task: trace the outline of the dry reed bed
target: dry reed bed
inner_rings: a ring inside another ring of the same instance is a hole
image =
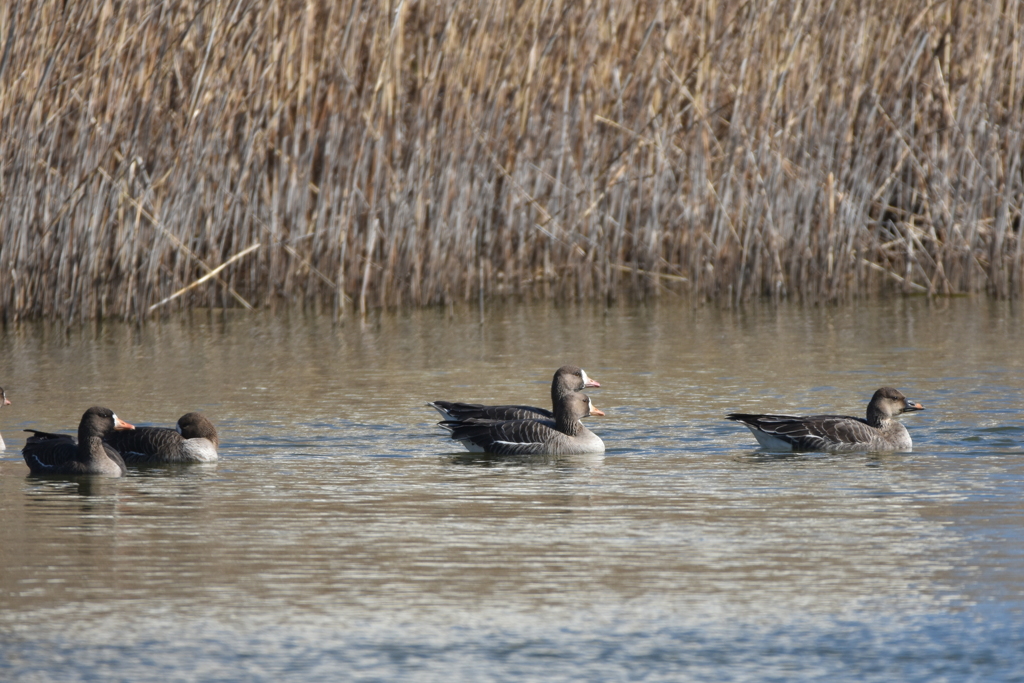
[[[1024,4],[1010,2],[698,1],[355,2],[351,0],[139,0],[135,2],[16,0],[0,9],[0,306],[4,320],[36,315],[75,320],[107,316],[141,319],[156,304],[233,258],[228,265],[164,306],[263,306],[289,300],[338,311],[397,304],[429,304],[503,295],[585,298],[672,294],[733,301],[765,296],[834,301],[891,290],[1019,296],[1022,291]]]

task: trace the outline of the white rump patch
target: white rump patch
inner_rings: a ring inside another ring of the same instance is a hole
[[[793,451],[793,445],[788,441],[776,437],[772,435],[747,425],[750,430],[762,448],[772,451],[780,452],[788,452]]]

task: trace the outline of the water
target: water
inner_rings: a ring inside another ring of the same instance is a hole
[[[296,314],[198,315],[141,328],[111,324],[67,333],[43,323],[8,327],[0,340],[0,380],[15,405],[0,411],[0,428],[9,446],[0,461],[0,679],[14,681],[320,680],[971,681],[1024,681],[1024,423],[1022,416],[1024,314],[1018,304],[969,299],[911,300],[833,308],[759,307],[731,311],[674,304],[606,309],[534,305],[476,310],[432,310],[379,315],[364,325]],[[98,402],[134,424],[171,424],[186,410],[204,410],[222,430],[221,460],[215,465],[134,470],[125,479],[32,479],[20,455],[23,428],[74,430],[83,409]],[[491,459],[459,452],[437,427],[428,399],[546,403],[551,373],[565,362],[578,363],[603,384],[590,395],[609,416],[587,420],[609,447],[604,457]],[[861,415],[874,388],[891,383],[927,409],[904,419],[916,443],[913,453],[780,456],[762,453],[746,429],[721,419],[729,411],[840,412]]]

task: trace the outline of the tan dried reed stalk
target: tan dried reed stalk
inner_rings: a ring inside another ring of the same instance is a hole
[[[1024,291],[1021,209],[1024,204],[1024,5],[1017,3],[800,1],[534,0],[486,3],[328,0],[14,1],[0,7],[0,309],[4,320],[36,315],[73,321],[108,316],[139,319],[153,306],[259,242],[263,247],[162,307],[311,304],[335,309],[434,304],[505,296],[611,300],[670,293],[729,303],[759,297],[830,301],[891,292],[980,293],[1013,298]]]

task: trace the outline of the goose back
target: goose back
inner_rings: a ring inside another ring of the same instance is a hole
[[[105,440],[120,453],[127,464],[166,463],[191,463],[212,462],[218,459],[217,449],[219,445],[217,430],[210,420],[198,412],[190,412],[179,418],[175,429],[156,427],[140,427],[130,431],[116,432],[109,434]]]
[[[596,410],[587,396],[580,392],[559,398],[554,419],[492,420],[473,418],[461,421],[443,421],[438,424],[449,431],[452,439],[458,441],[471,452],[485,452],[503,455],[572,455],[598,453],[604,453],[604,445],[601,439],[582,424],[581,419],[591,415],[605,415],[602,411]]]
[[[799,416],[779,414],[758,414],[730,413],[726,418],[745,424],[763,448],[778,451],[824,451],[837,452],[861,450],[882,451],[910,451],[913,445],[909,432],[898,419],[899,415],[924,409],[921,404],[908,401],[904,395],[896,389],[884,387],[876,391],[868,405],[866,419],[840,415],[821,415]]]
[[[521,420],[554,419],[554,412],[539,407],[519,405],[497,405],[491,406],[480,404],[443,401],[435,401],[427,404],[439,412],[446,421],[460,421],[472,419],[501,420]],[[554,372],[551,385],[552,407],[556,405],[561,397],[592,387],[600,387],[600,383],[593,379],[580,367],[573,365],[564,365]]]
[[[133,426],[117,417],[109,408],[93,407],[84,412],[79,427],[77,440],[69,435],[29,430],[33,435],[28,438],[22,452],[32,474],[43,475],[90,475],[123,476],[126,472],[125,464],[118,451],[104,442],[103,437],[116,430],[132,430]]]

